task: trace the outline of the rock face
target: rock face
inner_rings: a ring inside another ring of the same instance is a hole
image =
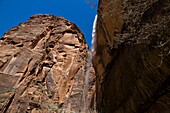
[[[0,111],[3,113],[52,113],[54,112],[61,113],[59,112],[66,113],[70,112],[75,113],[82,112],[84,100],[82,99],[83,95],[84,79],[86,67],[86,60],[88,48],[83,35],[76,25],[68,21],[61,17],[56,17],[52,15],[36,15],[31,17],[28,21],[24,23],[20,23],[18,26],[11,29],[0,39]],[[91,72],[90,76],[91,84],[89,87],[93,87],[87,91],[88,95],[84,93],[86,100],[91,99],[94,92],[94,72],[93,68],[91,67]]]
[[[93,62],[95,67],[97,79],[96,78],[97,108],[98,113],[170,113],[170,1],[168,0],[100,0],[99,3],[98,13],[97,28],[97,49],[95,57],[93,58]]]

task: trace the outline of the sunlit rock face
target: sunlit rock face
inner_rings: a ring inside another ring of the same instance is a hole
[[[93,63],[96,71],[96,76],[97,80],[96,83],[97,109],[98,113],[169,113],[170,109],[170,41],[170,0],[104,0],[100,0],[98,10],[97,29],[97,49],[96,54],[93,59]]]
[[[86,61],[88,48],[83,35],[76,25],[68,21],[61,17],[56,17],[52,15],[36,15],[31,17],[27,22],[22,23],[6,32],[0,40],[0,111],[4,113],[55,113],[53,112],[61,113],[77,113],[81,112],[84,107],[82,103],[84,100],[82,99],[83,93],[84,78],[86,69]],[[94,103],[94,75],[94,71],[91,66],[90,75],[90,84],[85,95],[87,101]],[[93,109],[95,107],[92,105],[89,106]]]

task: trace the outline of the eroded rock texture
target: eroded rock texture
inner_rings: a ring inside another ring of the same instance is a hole
[[[97,79],[96,83],[97,103],[97,107],[98,113],[170,113],[170,1],[168,0],[99,0],[99,8],[97,24],[97,52],[93,60],[96,72]]]
[[[55,112],[60,113],[77,113],[82,112],[83,106],[83,95],[84,79],[86,67],[86,60],[88,48],[83,36],[83,35],[76,25],[68,21],[61,17],[56,17],[52,15],[36,15],[31,17],[27,22],[19,24],[18,26],[11,29],[0,39],[0,111],[4,113],[51,113]],[[86,96],[86,99],[91,99],[94,92],[94,77],[90,76],[91,84],[89,87],[92,87]],[[91,75],[95,76],[94,75],[94,71],[91,67]]]

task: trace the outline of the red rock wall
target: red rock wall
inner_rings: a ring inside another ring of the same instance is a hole
[[[83,102],[83,92],[86,60],[88,48],[83,35],[76,25],[68,21],[61,17],[56,17],[52,15],[35,15],[30,18],[27,22],[21,23],[18,26],[14,27],[7,32],[5,34],[0,40],[0,111],[3,113],[46,113],[63,112],[67,113],[70,112],[75,113],[82,112],[84,107]],[[87,96],[86,95],[87,100],[90,100],[94,92],[94,88],[88,90],[89,92]],[[93,80],[94,72],[91,68],[91,80]],[[94,80],[90,86],[90,87],[94,86]]]
[[[168,0],[100,0],[98,9],[97,32],[97,51],[95,57],[93,58],[93,62],[96,72],[96,77],[97,79],[96,83],[97,103],[97,112],[100,113],[169,113],[170,111],[170,88],[170,43],[170,1]]]

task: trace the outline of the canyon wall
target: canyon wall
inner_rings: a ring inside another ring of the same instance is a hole
[[[88,53],[88,48],[83,35],[76,25],[68,21],[61,17],[56,17],[52,15],[34,15],[26,22],[21,23],[17,26],[12,28],[4,34],[4,35],[0,40],[0,112],[5,113],[72,113],[83,113],[89,105],[93,112],[94,106],[90,103],[94,103],[94,92],[95,88],[94,84],[95,82],[94,69],[92,68],[92,64],[88,67],[89,75],[89,83],[91,84],[85,87],[84,83],[85,79],[85,74],[87,70],[86,64],[86,60]]]
[[[97,109],[98,113],[170,113],[170,1],[168,0],[100,0],[98,8],[98,16],[96,32],[97,34],[97,40],[96,54],[93,59],[94,67],[96,71],[96,87]]]
[[[97,23],[94,42],[95,46],[92,55],[93,67],[91,62],[88,58],[91,53],[89,51],[83,35],[76,25],[68,21],[61,17],[56,17],[52,15],[36,15],[31,17],[27,22],[23,22],[7,31],[0,40],[0,112],[5,113],[91,113],[95,113],[96,108],[98,113],[170,113],[170,25],[170,0],[99,0]]]

